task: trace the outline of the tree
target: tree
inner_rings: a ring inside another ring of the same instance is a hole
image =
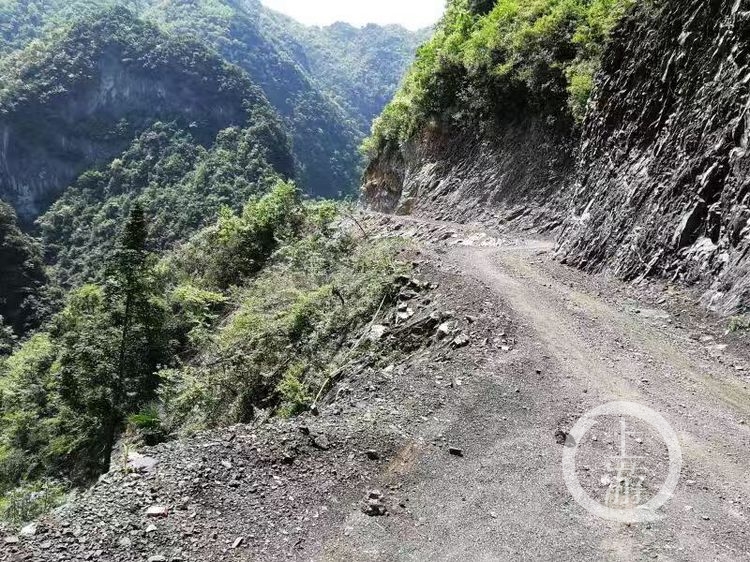
[[[159,300],[153,271],[154,259],[147,249],[148,230],[144,210],[140,203],[135,203],[124,227],[120,248],[114,258],[108,281],[108,298],[112,312],[113,323],[119,331],[117,370],[114,378],[111,382],[112,408],[107,424],[105,450],[108,460],[114,447],[118,432],[126,416],[136,411],[155,398],[159,386],[158,367],[169,359],[169,346],[165,331],[166,312]]]
[[[41,251],[33,239],[23,233],[18,226],[15,211],[8,205],[0,200],[0,317],[4,317],[4,323],[20,335],[36,323],[33,302],[39,294],[47,279],[41,256]]]
[[[154,258],[147,249],[148,233],[147,221],[142,206],[135,203],[122,230],[119,248],[108,266],[105,286],[87,285],[73,293],[68,305],[58,319],[56,332],[62,344],[59,362],[60,376],[61,415],[57,421],[57,438],[51,445],[53,456],[72,458],[83,480],[109,468],[112,452],[127,416],[138,411],[155,398],[159,385],[158,368],[169,361],[169,340],[166,328],[166,311],[160,300],[154,273]]]

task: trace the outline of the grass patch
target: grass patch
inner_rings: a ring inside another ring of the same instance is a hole
[[[739,315],[731,318],[729,322],[728,329],[730,333],[746,332],[750,331],[750,315]]]

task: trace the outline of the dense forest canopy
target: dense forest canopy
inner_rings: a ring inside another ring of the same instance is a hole
[[[0,54],[11,55],[24,48],[32,53],[52,41],[78,20],[95,17],[111,7],[124,7],[142,20],[156,23],[161,29],[181,38],[194,38],[214,49],[227,61],[235,64],[247,73],[283,118],[293,138],[300,185],[310,194],[332,196],[355,192],[359,178],[361,163],[356,149],[369,130],[371,119],[380,111],[395,90],[417,47],[427,36],[427,32],[413,33],[398,27],[350,29],[342,36],[337,25],[326,28],[308,28],[265,8],[256,0],[233,1],[225,0],[176,1],[135,0],[4,0],[0,5]]]

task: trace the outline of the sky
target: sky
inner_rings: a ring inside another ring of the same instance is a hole
[[[306,25],[326,25],[339,21],[343,21],[356,26],[362,26],[368,23],[385,24],[396,23],[413,30],[424,28],[436,23],[441,16],[445,6],[445,0],[261,0],[264,5],[290,16]]]

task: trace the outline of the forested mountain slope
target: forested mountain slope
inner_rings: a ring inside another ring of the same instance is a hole
[[[153,249],[166,249],[187,239],[194,231],[215,221],[222,205],[238,211],[250,196],[264,193],[277,175],[294,180],[310,196],[335,196],[353,193],[360,176],[361,158],[356,148],[369,129],[369,117],[378,111],[397,84],[422,34],[412,34],[400,28],[388,28],[373,55],[359,35],[373,36],[380,28],[369,27],[348,37],[330,38],[326,29],[308,28],[269,10],[256,1],[210,0],[188,1],[120,0],[5,0],[0,7],[0,197],[15,208],[22,228],[31,229],[37,220],[54,281],[69,286],[101,277],[101,261],[112,249],[117,228],[137,200],[154,219]],[[372,92],[352,91],[352,84],[363,71],[369,75]],[[361,54],[361,66],[348,69],[354,52]],[[338,58],[329,59],[327,48],[334,44]],[[326,73],[318,67],[326,59]]]
[[[395,293],[397,244],[355,237],[342,225],[351,211],[345,203],[313,202],[304,197],[351,194],[359,178],[361,159],[357,149],[368,117],[395,87],[416,40],[410,33],[390,27],[385,42],[395,41],[394,55],[383,64],[361,43],[362,69],[343,70],[345,45],[322,73],[319,66],[326,44],[311,44],[327,31],[302,27],[252,1],[206,0],[195,1],[7,0],[0,4],[0,505],[0,519],[19,523],[54,505],[65,490],[86,485],[109,467],[121,438],[146,443],[200,429],[253,421],[260,411],[283,418],[311,408],[336,369],[353,359],[350,339]],[[363,68],[371,68],[372,95],[363,99],[351,88]]]
[[[418,47],[429,38],[432,30],[428,29],[417,32],[411,32],[400,26],[394,25],[385,26],[371,25],[359,28],[340,22],[326,27],[307,27],[273,11],[263,11],[264,22],[271,28],[275,28],[274,35],[285,38],[282,43],[290,54],[347,113],[364,137],[369,134],[373,119],[378,116],[396,91]]]
[[[0,355],[7,354],[12,343],[12,335],[5,330],[9,327],[18,333],[23,333],[35,319],[33,314],[34,302],[46,280],[41,250],[30,237],[24,234],[17,225],[15,211],[7,204],[0,200],[0,279],[2,279],[2,297],[0,297]]]
[[[592,271],[610,270],[628,279],[655,274],[703,286],[708,304],[727,314],[746,311],[750,305],[747,252],[748,192],[746,181],[749,6],[741,0],[638,2],[626,0],[578,0],[571,2],[502,0],[485,2],[453,0],[434,38],[421,49],[405,83],[379,119],[367,146],[371,156],[364,188],[364,197],[373,208],[465,220],[480,218],[492,222],[514,221],[559,232],[561,258]]]
[[[7,0],[0,8],[0,53],[9,53],[26,46],[35,39],[61,33],[76,21],[87,16],[94,17],[107,7],[124,6],[141,19],[155,23],[162,29],[183,38],[192,37],[215,49],[223,58],[245,70],[285,120],[293,139],[300,183],[312,195],[331,196],[352,192],[358,183],[360,160],[356,149],[369,129],[369,122],[393,93],[423,34],[413,34],[402,29],[371,29],[369,37],[376,35],[384,37],[377,44],[388,48],[375,51],[375,56],[365,54],[377,49],[361,42],[362,33],[331,39],[326,31],[315,28],[309,29],[266,9],[256,0],[202,0],[198,1],[112,0]],[[361,66],[347,68],[353,58],[331,60],[323,49],[333,44],[340,53],[363,53]],[[365,73],[369,78],[365,107],[361,107],[362,91],[352,91],[353,85]],[[326,72],[321,72],[320,65],[325,57]]]
[[[0,157],[0,196],[16,208],[22,220],[28,224],[40,215],[78,175],[94,165],[106,162],[123,151],[134,136],[157,120],[174,121],[184,128],[189,128],[200,143],[210,143],[221,128],[244,125],[251,112],[267,106],[267,101],[246,75],[197,42],[166,35],[155,26],[137,19],[126,9],[114,8],[102,15],[82,20],[47,43],[28,47],[3,59],[4,84],[0,94],[0,131],[3,141]]]

